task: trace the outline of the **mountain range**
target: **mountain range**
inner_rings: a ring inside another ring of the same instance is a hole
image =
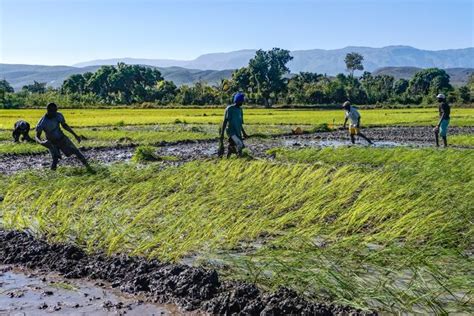
[[[364,68],[370,72],[382,67],[413,67],[426,68],[430,67],[447,68],[474,68],[474,47],[461,49],[438,50],[438,51],[423,50],[408,46],[390,46],[378,48],[349,46],[341,49],[327,50],[320,49],[292,51],[293,60],[288,63],[291,72],[295,73],[303,71],[322,73],[334,75],[345,71],[344,59],[347,53],[356,52],[364,55]],[[236,69],[247,65],[249,60],[254,56],[256,50],[241,50],[225,53],[215,53],[202,55],[193,60],[144,59],[126,58],[119,58],[100,60],[96,60],[75,64],[76,68],[94,65],[112,65],[122,62],[129,64],[140,64],[161,67],[175,66],[192,69],[217,70]]]
[[[474,65],[474,47],[469,48],[432,51],[419,49],[408,46],[389,46],[380,48],[360,47],[353,46],[340,49],[328,50],[317,49],[292,51],[293,60],[288,64],[292,73],[303,71],[322,73],[329,75],[345,72],[344,58],[348,52],[358,52],[364,56],[364,69],[376,73],[384,73],[393,75],[397,78],[409,78],[417,71],[423,68],[434,67],[446,69],[451,76],[453,84],[462,84],[466,82],[469,75],[473,73]],[[195,83],[200,80],[212,84],[218,83],[221,79],[230,77],[233,70],[247,65],[249,60],[254,56],[256,50],[249,49],[223,53],[215,53],[202,55],[192,60],[151,59],[121,58],[88,61],[70,66],[51,66],[8,64],[0,64],[0,79],[7,79],[16,90],[34,81],[45,82],[54,87],[60,86],[64,80],[72,74],[83,73],[96,70],[102,65],[114,65],[120,62],[158,67],[166,80],[172,80],[178,85]]]
[[[34,81],[41,82],[47,82],[48,86],[55,87],[60,87],[65,79],[74,74],[82,74],[86,72],[93,72],[100,68],[100,65],[82,67],[62,66],[48,66],[34,65],[12,64],[0,64],[0,79],[4,79],[8,81],[15,90],[19,90],[25,85],[33,83]],[[199,81],[203,81],[209,84],[218,84],[224,78],[230,78],[233,70],[206,70],[190,69],[179,67],[153,67],[158,69],[166,80],[170,80],[179,86],[185,84],[189,85]]]

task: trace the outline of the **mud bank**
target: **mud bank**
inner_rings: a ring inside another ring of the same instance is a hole
[[[311,134],[295,135],[283,135],[266,138],[253,137],[245,141],[247,147],[254,157],[267,158],[266,150],[276,147],[322,147],[351,145],[348,134],[346,130],[337,130],[330,132],[320,132]],[[381,127],[364,129],[363,133],[373,140],[376,147],[417,146],[415,147],[434,146],[434,138],[432,127]],[[218,146],[217,140],[202,140],[198,141],[184,141],[173,143],[156,143],[157,155],[172,155],[178,157],[180,162],[216,157]],[[46,154],[37,154],[35,155],[6,155],[0,156],[0,173],[9,174],[24,170],[48,168],[52,159]],[[132,144],[128,146],[105,148],[83,148],[85,154],[92,162],[106,164],[129,161],[133,155],[136,145]],[[449,135],[464,134],[474,134],[474,127],[451,127]],[[80,165],[76,158],[71,157],[60,160],[60,165]],[[358,138],[355,144],[365,146],[367,142]]]
[[[291,314],[324,315],[375,315],[375,313],[364,312],[347,307],[333,305],[329,304],[309,302],[291,290],[282,288],[273,293],[264,293],[254,285],[237,282],[229,282],[220,280],[216,271],[179,264],[168,264],[157,261],[123,255],[106,256],[100,253],[89,255],[75,246],[67,244],[50,244],[43,240],[35,238],[26,232],[10,231],[0,231],[0,264],[14,264],[29,268],[57,272],[66,278],[86,278],[102,280],[110,282],[111,286],[127,293],[143,295],[149,301],[175,304],[181,307],[183,311],[201,311],[213,314],[229,314],[238,313],[254,315],[276,315]]]

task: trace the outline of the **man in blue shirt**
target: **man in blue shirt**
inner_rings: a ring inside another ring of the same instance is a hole
[[[81,139],[66,122],[64,117],[61,113],[57,111],[57,106],[54,102],[47,105],[47,113],[41,118],[36,127],[36,136],[35,138],[38,143],[48,148],[52,157],[52,161],[51,170],[56,170],[58,162],[61,157],[61,152],[65,154],[68,157],[74,154],[88,169],[91,169],[86,158],[82,153],[66,135],[61,131],[61,126],[75,137],[78,142],[81,142]],[[41,136],[44,131],[46,135],[46,140],[42,140]]]
[[[224,154],[224,146],[223,142],[224,136],[224,132],[226,132],[229,139],[229,143],[227,157],[230,157],[233,152],[240,157],[242,154],[242,150],[245,146],[243,142],[244,138],[248,137],[243,127],[244,120],[243,119],[243,114],[242,105],[245,99],[244,93],[239,92],[234,95],[233,100],[234,104],[228,106],[225,111],[224,119],[221,130],[220,141],[218,155],[221,156]]]

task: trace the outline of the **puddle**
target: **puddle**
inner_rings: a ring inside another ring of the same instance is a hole
[[[50,273],[40,273],[29,270],[0,265],[0,315],[121,315],[159,315],[182,314],[175,305],[162,305],[144,302],[143,298],[124,294],[104,282],[95,282],[87,280],[67,280],[56,274]]]
[[[431,127],[385,127],[364,129],[364,133],[375,143],[371,146],[364,140],[356,137],[356,144],[352,145],[346,130],[338,130],[330,132],[321,132],[312,134],[276,136],[267,138],[251,138],[244,141],[253,157],[267,158],[266,150],[276,147],[288,147],[292,148],[313,147],[338,147],[353,146],[382,148],[405,147],[434,147],[434,141]],[[157,146],[156,154],[166,156],[176,156],[180,162],[167,162],[168,165],[174,165],[192,160],[216,157],[219,144],[217,139],[187,142]],[[14,156],[0,155],[0,173],[11,174],[23,170],[48,168],[51,160],[48,154],[38,155],[18,155]],[[135,148],[129,147],[113,148],[90,149],[83,152],[92,163],[109,164],[117,162],[129,161],[134,153]],[[474,127],[454,127],[449,129],[453,135],[460,134],[474,134]],[[60,161],[60,165],[81,165],[74,156]],[[227,139],[224,144],[227,148]]]
[[[349,141],[339,140],[320,140],[322,141],[305,139],[297,140],[292,140],[285,140],[282,145],[286,147],[334,147],[361,146],[374,147],[381,148],[385,147],[389,148],[394,147],[402,147],[415,146],[419,147],[424,145],[422,144],[406,143],[391,141],[374,141],[372,145],[371,145],[364,141],[360,141],[353,144]]]

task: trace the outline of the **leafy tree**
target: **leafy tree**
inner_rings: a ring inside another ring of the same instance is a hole
[[[276,99],[286,88],[286,80],[283,76],[289,72],[289,68],[285,65],[293,58],[288,50],[284,50],[279,48],[274,48],[268,51],[258,50],[253,58],[249,61],[248,70],[249,68],[251,86],[255,88],[258,93],[263,99],[266,107],[270,106],[269,100],[272,95]]]
[[[75,93],[91,93],[98,96],[105,102],[125,104],[154,101],[156,92],[156,84],[163,80],[161,73],[157,69],[136,65],[127,65],[123,63],[119,63],[116,67],[112,66],[103,66],[94,73],[89,72],[82,75],[79,74],[71,76],[62,83],[61,92],[68,94]]]
[[[23,90],[30,93],[35,93],[42,94],[46,92],[46,83],[40,83],[36,81],[35,80],[33,84],[23,86],[22,89]]]
[[[468,81],[467,86],[471,92],[474,92],[474,73],[472,73],[469,77]]]
[[[367,103],[367,96],[359,80],[358,79],[351,76],[350,76],[346,78],[346,82],[345,89],[346,99],[350,100],[353,103],[358,104],[362,104]]]
[[[465,103],[469,103],[471,99],[471,96],[470,91],[467,85],[465,86],[461,86],[459,89],[459,96],[462,102]]]
[[[393,76],[385,75],[381,75],[373,76],[368,72],[364,72],[361,78],[361,82],[367,98],[367,103],[374,103],[385,102],[393,95],[394,78]]]
[[[304,91],[304,98],[302,103],[317,104],[322,104],[326,103],[327,98],[324,90],[324,86],[317,82],[311,82],[309,83],[305,83],[303,93]]]
[[[360,70],[360,71],[364,70],[364,68],[362,62],[364,58],[361,54],[354,52],[352,52],[347,54],[344,61],[345,61],[346,67],[351,77],[353,77],[353,75],[356,70]]]
[[[409,81],[405,79],[401,78],[402,79],[398,79],[394,84],[393,91],[395,95],[400,95],[404,94],[407,90],[409,85]]]
[[[4,80],[0,80],[0,92],[9,93],[13,93],[14,91],[14,90],[7,80],[3,79]]]
[[[157,100],[162,104],[168,104],[174,101],[175,98],[177,94],[177,88],[175,84],[171,81],[161,80],[163,81],[159,81],[156,85],[155,100]]]
[[[91,75],[87,83],[87,90],[99,96],[103,100],[108,101],[109,97],[109,93],[111,90],[111,85],[109,81],[109,77],[117,71],[115,67],[111,66],[103,66]]]
[[[242,67],[232,73],[232,77],[230,81],[229,80],[230,86],[226,86],[222,87],[233,92],[234,93],[240,91],[248,92],[252,92],[251,75],[249,68],[245,67]]]
[[[288,90],[287,101],[290,103],[294,102],[302,104],[307,102],[308,98],[315,100],[315,99],[322,100],[324,95],[322,91],[322,87],[316,84],[325,77],[321,74],[306,72],[301,72],[288,80]],[[321,92],[318,97],[314,97],[315,89]],[[307,93],[309,89],[314,92]]]
[[[449,82],[449,76],[444,70],[436,68],[429,68],[420,71],[416,73],[409,83],[409,93],[415,96],[426,96],[429,94],[434,95],[438,93],[445,92],[452,90],[452,87]]]
[[[61,91],[64,93],[78,93],[80,94],[86,92],[86,81],[85,77],[81,74],[73,74],[68,78],[64,81],[61,87]]]
[[[336,78],[336,80],[332,80],[328,85],[326,94],[331,103],[341,103],[347,100],[346,91],[345,86],[346,78],[343,74],[339,74]]]

